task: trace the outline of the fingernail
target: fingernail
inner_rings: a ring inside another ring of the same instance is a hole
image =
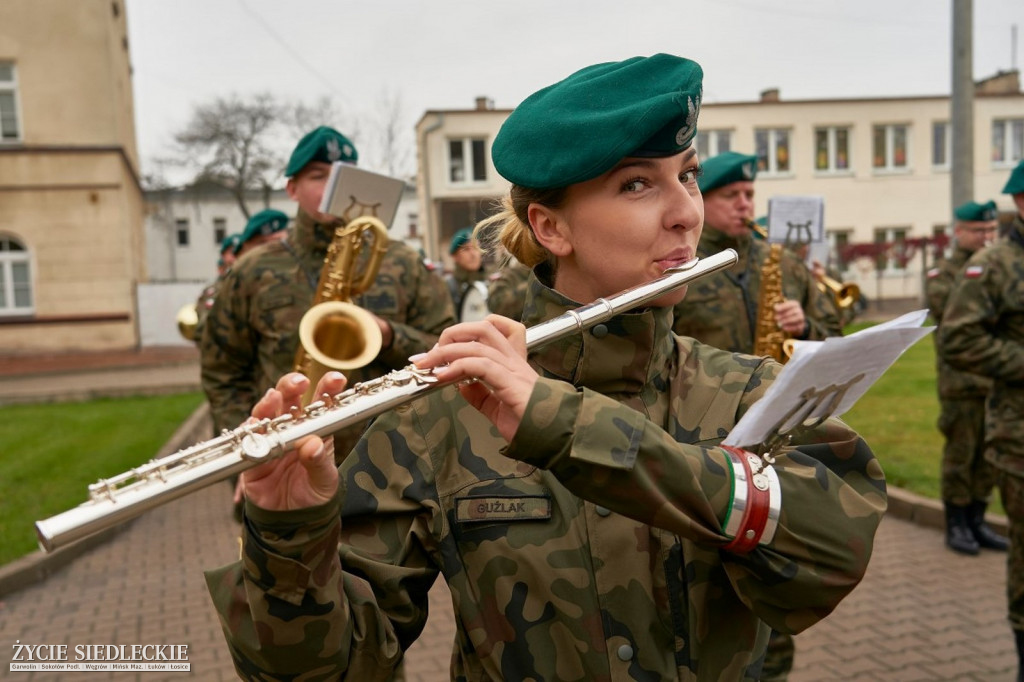
[[[317,452],[313,455],[311,459],[315,461],[321,458],[325,451],[325,445],[322,443]]]
[[[303,381],[305,377],[300,374],[294,374],[290,379],[290,383],[293,385],[297,385]]]
[[[265,392],[264,397],[269,397],[272,393],[275,390],[272,388],[270,388]]]
[[[344,378],[344,375],[340,372],[336,371],[332,371],[327,373],[327,378],[334,381],[340,380]]]
[[[409,357],[408,362],[415,363],[426,356],[426,353],[418,353],[420,354],[415,354]]]

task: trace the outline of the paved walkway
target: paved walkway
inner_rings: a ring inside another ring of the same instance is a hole
[[[88,644],[188,644],[191,674],[90,673],[89,680],[230,680],[235,676],[201,572],[236,559],[238,526],[232,521],[228,486],[220,483],[145,514],[108,540],[60,567],[39,554],[0,569],[0,642],[8,653],[0,657],[4,680],[78,680],[82,674],[8,672],[14,643],[83,645]],[[962,557],[946,551],[938,529],[904,520],[913,516],[923,523],[935,518],[935,510],[897,491],[892,511],[880,527],[876,549],[865,581],[829,618],[797,637],[797,659],[791,682],[957,680],[1009,682],[1015,679],[1016,661],[1013,640],[1005,619],[1005,555],[987,552],[978,557]],[[431,614],[425,633],[407,654],[407,679],[411,682],[441,682],[448,679],[448,662],[454,626],[448,591],[440,581],[431,594]],[[49,574],[45,580],[3,594],[12,572]],[[6,381],[0,375],[0,395]]]

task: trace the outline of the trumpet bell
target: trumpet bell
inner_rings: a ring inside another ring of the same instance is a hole
[[[190,303],[182,306],[178,311],[176,315],[176,321],[180,335],[185,339],[191,341],[195,341],[196,331],[199,319],[195,303]]]
[[[328,301],[314,306],[303,316],[299,328],[300,345],[314,361],[325,368],[342,371],[363,367],[375,359],[382,347],[382,334],[372,314],[353,304],[341,301]]]

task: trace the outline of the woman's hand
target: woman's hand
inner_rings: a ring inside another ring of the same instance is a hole
[[[477,379],[458,387],[464,398],[492,422],[507,441],[511,441],[521,422],[538,376],[526,360],[526,329],[522,324],[498,315],[489,315],[484,321],[458,324],[443,330],[436,346],[427,353],[410,358],[419,368],[435,368],[434,374],[441,380],[458,382]]]
[[[240,479],[240,486],[246,497],[261,508],[279,511],[299,509],[323,504],[332,499],[338,487],[338,474],[333,455],[333,440],[329,438],[325,441],[315,435],[299,440],[296,447],[281,457],[243,472]],[[293,373],[282,376],[275,389],[270,389],[252,409],[252,417],[258,419],[277,417],[295,407],[301,407],[301,400],[310,380],[301,374]],[[328,372],[318,384],[316,395],[327,393],[333,395],[343,390],[346,380],[339,372]]]

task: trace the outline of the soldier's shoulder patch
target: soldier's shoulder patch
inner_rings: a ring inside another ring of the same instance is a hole
[[[492,282],[497,281],[501,276],[501,271],[499,270],[489,275],[487,279]]]
[[[964,277],[973,279],[980,277],[984,272],[984,266],[980,265],[972,265],[965,268],[964,273]]]
[[[941,274],[941,269],[935,267],[928,270],[926,274],[927,278],[930,279],[937,277]]]

